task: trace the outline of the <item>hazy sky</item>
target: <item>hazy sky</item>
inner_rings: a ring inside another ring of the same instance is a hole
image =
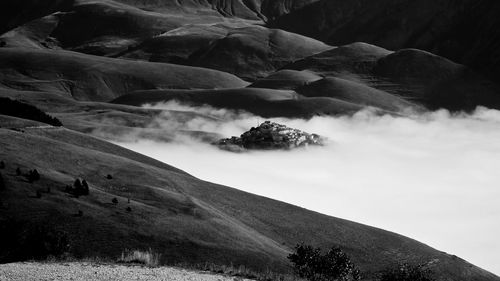
[[[376,116],[367,111],[359,113],[352,117],[317,117],[309,120],[271,119],[289,126],[328,137],[330,141],[327,146],[292,151],[237,153],[227,152],[185,137],[171,143],[149,140],[131,133],[118,144],[177,167],[203,179],[294,204],[326,214],[378,227],[411,237],[443,251],[457,255],[500,276],[500,184],[500,111],[479,108],[473,115],[451,115],[444,110],[417,117]],[[191,108],[171,103],[155,106],[163,109],[190,110],[210,115],[215,118],[198,117],[188,120],[176,120],[167,112],[150,126],[168,131],[185,129],[215,132],[228,136],[240,134],[264,119],[250,115],[209,108]]]

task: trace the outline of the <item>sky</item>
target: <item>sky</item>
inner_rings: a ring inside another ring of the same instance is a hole
[[[192,118],[181,118],[167,110],[147,127],[159,134],[168,133],[176,137],[169,142],[150,133],[144,135],[138,130],[114,140],[118,144],[182,169],[199,178],[286,202],[329,215],[389,230],[418,240],[440,250],[459,256],[500,276],[500,124],[500,111],[481,108],[470,114],[451,114],[444,110],[425,114],[400,117],[386,115],[380,116],[367,109],[350,117],[316,117],[310,120],[274,118],[270,120],[311,133],[316,133],[329,138],[324,147],[311,147],[289,151],[265,151],[242,153],[228,152],[182,134],[186,130],[214,132],[226,137],[237,136],[266,119],[249,114],[205,107],[194,108],[171,102],[146,106],[180,112],[197,112]]]

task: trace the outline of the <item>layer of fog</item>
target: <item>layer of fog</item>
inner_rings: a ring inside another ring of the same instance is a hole
[[[185,130],[215,132],[226,137],[240,134],[265,119],[246,114],[204,107],[193,108],[172,103],[153,106],[157,108],[175,110],[175,114],[167,111],[150,125],[160,132],[168,132],[177,137],[171,142],[160,141],[158,137],[146,139],[136,132],[128,135],[119,144],[182,169],[200,178],[280,200],[323,213],[390,230],[416,239],[446,252],[457,255],[500,275],[500,186],[500,111],[479,108],[472,114],[451,115],[445,110],[418,116],[407,117],[377,116],[368,111],[361,112],[351,117],[318,117],[308,120],[271,119],[285,125],[328,137],[330,142],[327,146],[289,151],[237,153],[226,152],[180,133]],[[179,111],[198,113],[178,119]]]

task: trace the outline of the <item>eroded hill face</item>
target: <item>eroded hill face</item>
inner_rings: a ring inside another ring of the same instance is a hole
[[[321,27],[338,33],[325,17],[332,15],[346,23],[343,38],[357,38],[368,24],[381,31],[378,38],[400,39],[392,29],[383,28],[376,22],[355,20],[379,18],[379,10],[367,1],[345,1],[335,7],[320,0],[273,1],[245,0],[164,1],[150,0],[44,1],[2,1],[2,18],[0,40],[0,96],[19,100],[37,107],[61,120],[65,128],[56,128],[18,118],[0,116],[0,159],[7,163],[7,170],[0,170],[7,186],[1,192],[0,219],[33,226],[48,224],[67,230],[72,243],[72,253],[78,256],[99,255],[115,257],[125,248],[154,248],[163,253],[166,262],[204,262],[244,264],[257,269],[274,268],[281,271],[286,269],[286,256],[295,243],[307,241],[320,246],[337,245],[345,249],[368,275],[400,260],[430,263],[442,280],[498,280],[498,278],[455,257],[442,253],[410,239],[385,231],[308,211],[286,204],[199,180],[175,168],[92,137],[97,131],[106,133],[98,136],[113,140],[113,136],[141,128],[142,133],[160,135],[157,128],[146,127],[164,110],[137,107],[144,104],[176,100],[190,104],[242,110],[266,117],[309,118],[316,115],[334,115],[351,114],[369,106],[378,112],[397,114],[410,110],[416,112],[439,108],[468,111],[478,105],[500,108],[498,85],[466,65],[419,49],[384,48],[365,43],[346,40],[338,44],[321,36],[303,31],[322,23]],[[77,178],[84,178],[90,186],[90,195],[76,198],[64,190]],[[170,111],[173,117],[190,119],[203,113]],[[30,183],[24,175],[31,169],[38,169],[41,179]],[[433,13],[448,2],[439,1],[427,7]],[[478,45],[470,49],[483,56],[490,49]],[[8,258],[8,241],[3,240],[1,258]],[[161,131],[161,141],[169,141],[176,136]],[[393,16],[403,15],[408,9],[404,8]],[[352,13],[352,2],[360,7]],[[443,27],[428,21],[429,26]]]

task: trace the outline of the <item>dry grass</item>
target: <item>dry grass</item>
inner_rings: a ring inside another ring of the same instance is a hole
[[[126,250],[122,252],[121,256],[118,260],[118,262],[123,263],[136,263],[145,265],[151,267],[155,267],[159,266],[160,262],[160,259],[161,255],[155,252],[151,249],[146,250],[148,251],[134,250]]]
[[[235,277],[235,281],[240,278],[256,280],[261,281],[305,281],[290,272],[285,274],[281,273],[275,272],[269,269],[264,271],[257,271],[244,266],[245,265],[235,266],[233,264],[227,265],[221,265],[209,262],[204,263],[194,264],[178,263],[174,265],[181,268],[210,272],[221,275]]]

